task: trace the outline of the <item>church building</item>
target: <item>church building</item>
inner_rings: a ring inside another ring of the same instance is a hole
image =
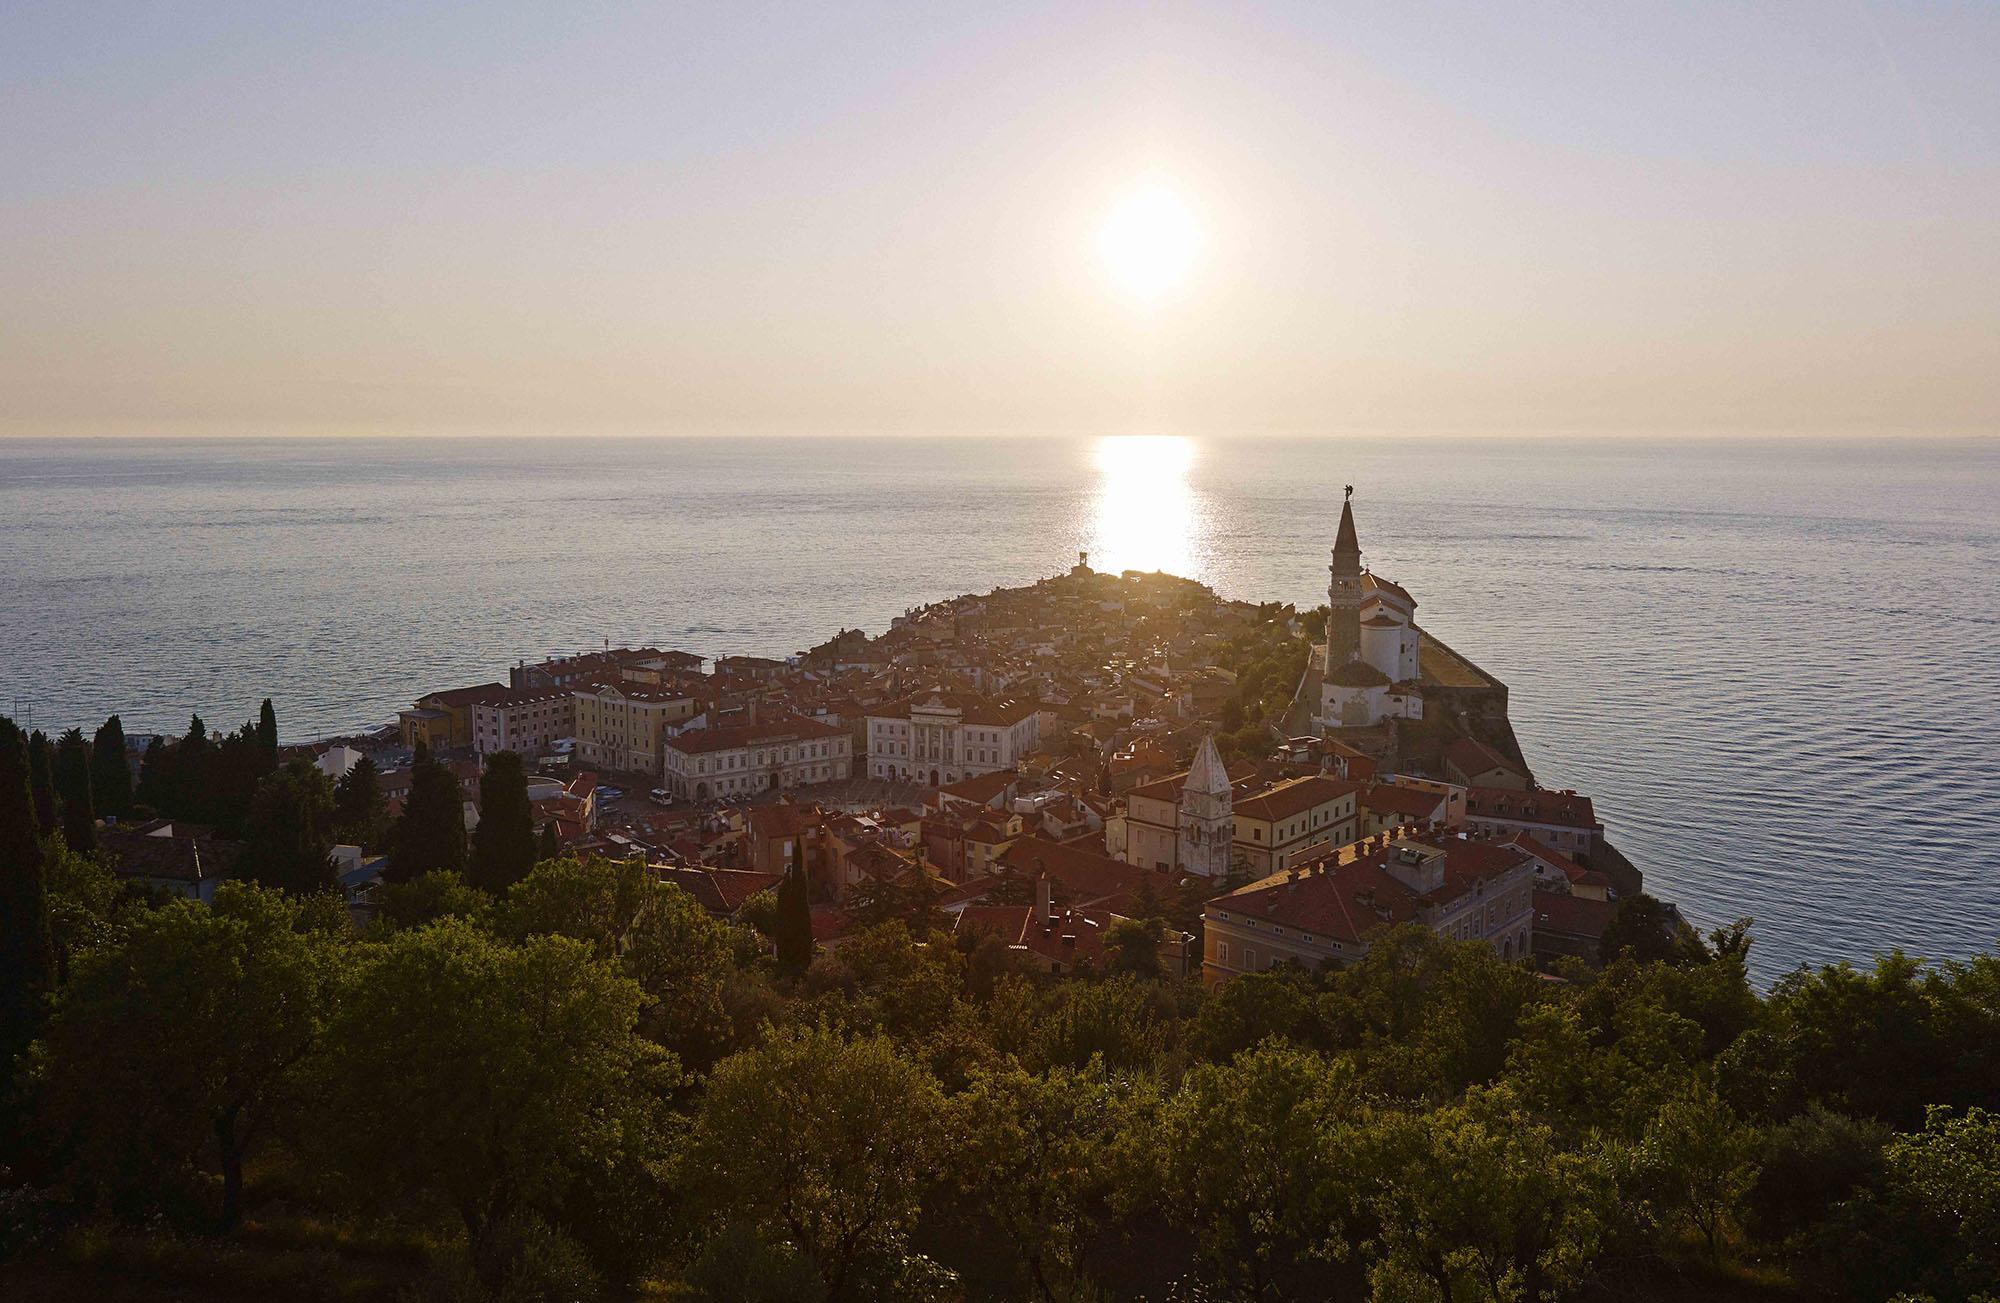
[[[1321,726],[1326,731],[1371,727],[1391,718],[1421,719],[1423,715],[1420,661],[1421,632],[1414,623],[1415,600],[1404,588],[1363,568],[1351,503],[1353,488],[1348,485],[1331,560],[1325,652],[1321,668]]]

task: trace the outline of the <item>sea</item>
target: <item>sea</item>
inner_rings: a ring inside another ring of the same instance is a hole
[[[1541,782],[1591,794],[1614,842],[1699,926],[1754,919],[1753,969],[1763,983],[1799,965],[1868,960],[1891,946],[1940,961],[1994,949],[2000,922],[2000,440],[1272,438],[1095,438],[0,439],[0,709],[50,731],[121,713],[128,734],[182,731],[191,712],[227,729],[272,697],[286,741],[377,726],[424,691],[504,677],[511,663],[613,644],[783,657],[847,627],[879,632],[907,607],[1066,571],[1085,552],[1096,569],[1162,569],[1203,580],[1226,597],[1319,604],[1343,487],[1351,484],[1365,562],[1416,595],[1420,624],[1509,684],[1515,730]]]

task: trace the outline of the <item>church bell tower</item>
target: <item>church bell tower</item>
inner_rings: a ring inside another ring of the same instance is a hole
[[[1360,551],[1351,508],[1352,485],[1347,485],[1336,540],[1333,546],[1328,594],[1329,613],[1327,618],[1325,670],[1330,672],[1360,654],[1359,614],[1362,601]]]

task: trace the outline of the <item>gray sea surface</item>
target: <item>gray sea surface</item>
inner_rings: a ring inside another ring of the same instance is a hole
[[[0,440],[0,708],[51,730],[121,712],[128,732],[181,731],[191,710],[231,728],[272,696],[287,741],[384,722],[422,691],[501,677],[515,659],[617,643],[784,656],[847,626],[877,632],[908,605],[1055,574],[1088,549],[1097,568],[1164,568],[1205,580],[1226,596],[1320,603],[1341,485],[1352,483],[1365,560],[1418,597],[1420,623],[1509,683],[1515,729],[1544,783],[1584,790],[1651,886],[1704,925],[1752,915],[1758,976],[1899,947],[1930,957],[1962,957],[2000,941],[2000,442],[1326,439]]]

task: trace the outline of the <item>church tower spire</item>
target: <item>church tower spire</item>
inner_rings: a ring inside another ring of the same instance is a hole
[[[1347,485],[1330,567],[1326,637],[1325,672],[1330,672],[1359,655],[1360,644],[1359,615],[1362,597],[1360,551],[1351,505],[1353,486]]]
[[[1223,878],[1230,872],[1233,841],[1233,792],[1227,772],[1211,734],[1204,737],[1183,784],[1179,803],[1177,860],[1179,871],[1209,878]]]

